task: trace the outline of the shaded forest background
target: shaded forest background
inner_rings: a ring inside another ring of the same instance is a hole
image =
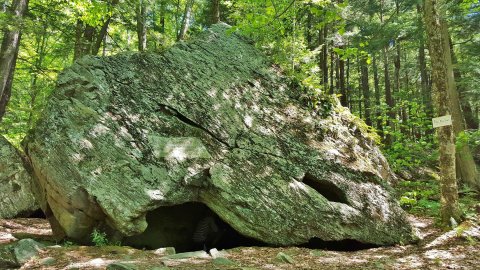
[[[330,102],[335,95],[342,104],[364,121],[380,143],[394,170],[399,171],[426,165],[435,166],[438,159],[438,147],[430,119],[439,116],[433,111],[431,67],[424,21],[423,0],[267,0],[123,0],[1,0],[0,27],[4,31],[21,31],[22,35],[8,106],[0,125],[0,132],[17,145],[37,120],[48,97],[55,85],[58,73],[84,55],[109,55],[131,51],[161,52],[178,41],[191,38],[211,24],[220,21],[233,25],[232,31],[237,31],[251,38],[259,48],[265,52],[290,76],[302,83],[301,95],[312,110],[327,111],[331,109]],[[480,104],[480,4],[477,0],[440,1],[448,23],[450,51],[460,103],[463,114],[464,130],[457,134],[457,148],[467,144],[474,150],[480,143],[479,120]],[[15,17],[8,11],[21,2],[29,5],[22,19]]]

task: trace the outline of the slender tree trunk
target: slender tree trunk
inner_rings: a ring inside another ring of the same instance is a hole
[[[139,0],[136,7],[137,30],[138,44],[138,50],[142,52],[146,50],[147,44],[147,35],[146,18],[147,0]]]
[[[370,97],[369,79],[368,72],[368,67],[367,62],[365,57],[362,57],[360,62],[361,68],[361,84],[363,95],[364,104],[365,112],[365,118],[364,116],[367,125],[372,126],[371,112]]]
[[[10,98],[15,68],[20,44],[21,34],[21,25],[15,25],[10,29],[6,28],[3,33],[2,44],[0,50],[0,123],[4,115]],[[12,21],[21,21],[28,7],[28,0],[13,0],[9,14],[14,20]]]
[[[93,55],[97,55],[101,47],[102,43],[105,39],[111,19],[111,17],[109,17],[103,24],[96,38],[95,37],[95,41],[92,45],[91,54]]]
[[[469,102],[465,97],[466,93],[465,87],[461,84],[457,84],[457,88],[459,95],[459,99],[461,106],[461,110],[463,113],[465,120],[465,129],[478,129],[478,119],[476,119],[473,113],[473,110]],[[453,44],[450,37],[449,40],[449,44],[451,57],[452,61],[452,65],[455,67],[457,63],[457,59],[454,52]],[[458,68],[454,68],[453,71],[455,80],[455,82],[461,82],[462,78],[462,74]]]
[[[384,76],[385,94],[385,98],[387,106],[388,106],[387,111],[387,121],[386,125],[390,127],[390,132],[386,134],[386,144],[390,146],[393,142],[393,138],[391,133],[395,131],[395,125],[394,121],[396,118],[395,110],[394,109],[395,105],[393,97],[391,90],[391,86],[389,68],[389,64],[388,66],[389,61],[387,47],[384,47],[383,51],[384,65]]]
[[[386,145],[391,145],[393,142],[393,138],[391,133],[395,131],[395,125],[394,120],[396,119],[396,115],[394,109],[395,105],[393,97],[391,90],[391,86],[389,69],[388,46],[389,45],[385,45],[383,49],[383,53],[384,75],[385,97],[386,102],[387,106],[387,116],[386,125],[390,127],[389,133],[386,133],[385,139]],[[381,8],[380,11],[380,21],[383,26],[384,23],[384,4],[385,6],[384,0],[381,0],[380,3]]]
[[[74,61],[86,55],[97,55],[107,34],[109,25],[111,21],[112,16],[110,14],[103,23],[100,29],[98,29],[94,26],[86,24],[79,19],[78,21],[77,19],[75,40],[74,55]],[[119,0],[112,0],[109,4],[111,9],[118,4]]]
[[[348,98],[348,94],[346,90],[345,79],[345,60],[341,59],[341,57],[337,56],[338,58],[338,72],[339,87],[341,95],[342,95],[340,99],[342,106],[349,107]]]
[[[38,75],[42,69],[43,64],[46,54],[48,35],[47,28],[48,30],[48,26],[45,22],[42,29],[43,30],[41,35],[37,35],[36,40],[36,50],[35,48],[36,57],[34,62],[30,68],[31,79],[30,90],[30,108],[28,120],[28,125],[30,128],[33,126],[34,120],[35,107],[37,99],[38,93],[37,83],[38,79]]]
[[[334,88],[334,70],[336,70],[335,65],[335,55],[332,49],[330,52],[330,94],[334,94],[335,93]]]
[[[180,30],[177,37],[177,41],[182,40],[184,40],[189,27],[190,20],[193,6],[194,2],[194,0],[187,0],[184,13]]]
[[[74,52],[73,61],[74,61],[80,58],[82,54],[83,49],[82,48],[82,42],[84,27],[84,23],[79,19],[78,19],[76,24],[75,33],[75,41]]]
[[[428,80],[429,80],[428,76],[426,60],[425,51],[425,41],[423,33],[424,31],[422,16],[422,6],[417,3],[417,12],[419,16],[418,22],[420,35],[419,40],[419,44],[418,59],[420,74],[421,90],[423,105],[424,103],[426,113],[429,118],[431,118],[433,114],[432,113],[432,106],[431,91]]]
[[[310,2],[307,6],[307,19],[305,31],[305,35],[307,43],[307,48],[308,46],[309,50],[313,50],[314,49],[313,42],[313,34],[312,36],[313,30],[313,15],[310,9],[311,9],[311,4]]]
[[[376,119],[376,127],[378,131],[379,135],[383,137],[383,123],[382,119],[381,102],[381,96],[379,84],[379,82],[377,61],[377,59],[375,52],[372,56],[372,62],[374,81],[375,96],[376,110],[376,115],[375,113]]]
[[[161,2],[160,0],[160,21],[159,32],[162,34],[166,33],[165,32],[165,24],[166,8],[166,4],[167,6],[166,0],[162,0]]]
[[[319,29],[318,36],[318,43],[320,47],[321,45],[321,50],[319,54],[319,65],[321,72],[321,77],[320,79],[321,81],[322,88],[326,93],[328,90],[328,46],[326,38],[327,32],[327,28],[328,27],[324,26]]]
[[[211,1],[210,4],[211,5],[210,10],[210,25],[213,24],[219,23],[220,21],[220,0],[209,0]]]
[[[432,66],[432,72],[433,88],[435,93],[434,98],[434,103],[436,111],[439,115],[446,115],[451,113],[450,108],[450,94],[452,85],[449,81],[449,76],[448,65],[452,65],[448,61],[449,50],[446,50],[445,41],[445,36],[443,36],[443,30],[446,26],[444,20],[441,18],[442,14],[440,8],[441,0],[425,0],[425,25],[426,27]],[[455,152],[454,131],[452,126],[446,126],[438,128],[438,137],[440,148],[440,175],[441,197],[441,214],[442,222],[446,225],[450,224],[450,219],[460,220],[460,212],[458,204],[458,194],[455,170]]]

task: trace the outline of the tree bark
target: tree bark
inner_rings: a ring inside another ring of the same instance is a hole
[[[184,40],[189,27],[190,20],[193,6],[194,2],[194,0],[187,0],[181,26],[180,30],[177,37],[177,41],[182,40]]]
[[[365,108],[364,115],[365,121],[367,125],[372,126],[371,112],[370,97],[369,79],[368,72],[368,67],[366,57],[361,57],[360,66],[361,64],[361,85],[363,94],[364,108]]]
[[[384,74],[385,96],[385,100],[388,107],[387,110],[387,121],[386,125],[390,127],[390,131],[386,135],[386,144],[390,146],[393,142],[393,138],[391,133],[394,132],[395,128],[394,120],[396,119],[396,114],[394,109],[395,105],[391,89],[390,75],[389,71],[389,67],[388,63],[389,63],[387,47],[385,46],[383,50],[384,66]]]
[[[21,25],[16,25],[11,29],[5,28],[3,35],[2,44],[0,50],[0,123],[6,111],[6,107],[10,98],[14,74],[21,38]],[[13,21],[21,21],[28,7],[28,0],[13,0],[9,15],[12,16]]]
[[[446,50],[444,32],[443,30],[446,26],[442,16],[440,8],[441,0],[425,0],[425,24],[427,32],[432,69],[432,75],[434,95],[434,104],[438,115],[446,115],[451,113],[450,108],[450,95],[452,84],[449,80],[449,76],[448,66],[452,64],[448,62],[449,50]],[[455,154],[454,131],[452,126],[446,126],[438,128],[438,134],[440,157],[439,161],[440,165],[441,206],[441,217],[444,225],[449,225],[451,218],[460,221],[460,211],[458,203],[458,194],[455,169]]]
[[[210,0],[211,2],[210,13],[210,25],[215,24],[220,22],[220,0]]]
[[[431,91],[430,86],[428,80],[429,80],[428,76],[426,60],[425,51],[425,42],[423,32],[424,30],[422,16],[422,6],[417,4],[417,12],[419,15],[419,20],[418,22],[420,35],[419,40],[418,61],[420,73],[421,93],[422,97],[422,101],[425,107],[425,111],[428,117],[431,118],[433,114],[432,113],[432,104]]]
[[[330,75],[329,73],[330,79],[330,87],[329,85],[330,94],[334,94],[335,93],[334,88],[334,70],[336,70],[335,65],[335,55],[332,49],[330,52]]]
[[[459,96],[459,100],[461,105],[461,110],[463,113],[465,120],[465,129],[477,129],[479,126],[478,119],[476,119],[473,113],[473,110],[469,102],[465,97],[466,91],[465,87],[461,84],[457,84],[457,88]],[[457,65],[457,58],[456,58],[451,38],[449,38],[449,44],[451,57],[453,66]],[[453,70],[455,82],[461,82],[462,78],[462,74],[458,68],[454,68]]]
[[[146,18],[147,0],[139,0],[139,3],[137,3],[136,10],[137,28],[138,46],[138,50],[142,52],[146,50],[147,44],[147,35]]]
[[[456,87],[449,38],[448,27],[447,23],[443,18],[439,17],[440,19],[441,33],[443,49],[446,52],[445,59],[447,71],[447,77],[449,97],[454,133],[456,137],[465,130],[465,119],[462,111],[458,92]],[[480,176],[476,167],[471,150],[468,144],[464,144],[457,148],[456,156],[457,174],[457,178],[463,183],[480,192]]]
[[[338,66],[339,64],[338,70],[339,74],[338,78],[339,82],[339,87],[341,95],[342,95],[340,99],[342,106],[347,107],[349,107],[348,96],[348,94],[346,90],[345,79],[345,60],[338,56]]]
[[[377,59],[375,52],[372,56],[372,62],[374,81],[375,99],[376,107],[376,114],[375,112],[376,120],[376,127],[378,131],[379,135],[383,137],[383,123],[382,119],[381,102],[381,96],[379,84],[379,82],[377,61]]]
[[[327,92],[328,88],[328,54],[327,33],[327,26],[323,26],[318,32],[318,42],[320,46],[322,46],[319,59],[319,64],[321,72],[321,81],[324,91]]]

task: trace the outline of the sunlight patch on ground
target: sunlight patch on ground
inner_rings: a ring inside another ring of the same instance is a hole
[[[420,257],[416,255],[411,255],[406,257],[400,258],[396,261],[401,263],[400,264],[403,268],[412,269],[423,269],[424,263],[421,257]]]
[[[429,259],[451,259],[449,260],[456,259],[462,259],[466,256],[460,254],[456,254],[455,257],[451,252],[444,250],[438,250],[432,249],[434,250],[429,250],[425,252],[425,257]]]
[[[90,267],[98,267],[96,268],[104,267],[112,263],[117,261],[115,260],[107,260],[100,258],[96,258],[86,262],[73,263],[64,268],[67,269],[84,269]]]
[[[12,234],[8,233],[6,233],[0,232],[0,244],[4,244],[12,242],[16,240],[17,240]]]

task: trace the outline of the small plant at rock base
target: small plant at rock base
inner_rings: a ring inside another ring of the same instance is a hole
[[[109,243],[106,233],[100,231],[95,228],[92,232],[91,235],[91,240],[95,245],[96,246],[107,246]]]

